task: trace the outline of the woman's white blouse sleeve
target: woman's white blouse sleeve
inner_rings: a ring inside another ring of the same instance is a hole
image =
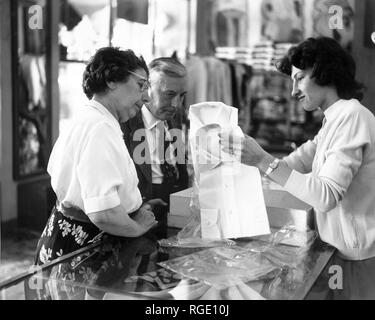
[[[108,125],[104,123],[100,123],[94,129],[90,130],[89,134],[86,138],[87,140],[78,156],[77,175],[81,189],[81,195],[84,205],[85,212],[88,213],[100,211],[113,208],[121,204],[118,190],[124,182],[122,178],[122,167],[126,166],[123,160],[123,156],[119,150],[116,138],[113,134],[113,129]]]
[[[343,197],[347,191],[359,169],[362,164],[364,152],[371,141],[365,119],[361,119],[359,114],[350,114],[342,116],[330,125],[321,137],[314,161],[313,169],[311,174],[302,174],[293,170],[285,186],[285,189],[322,212],[326,212],[334,208]]]
[[[297,149],[288,156],[282,159],[287,163],[290,168],[302,173],[307,173],[311,172],[312,168],[312,164],[315,156],[316,148],[316,143],[317,137],[315,137],[313,141],[309,140],[303,144]]]

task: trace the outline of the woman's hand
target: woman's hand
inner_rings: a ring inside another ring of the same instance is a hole
[[[240,147],[236,147],[236,144],[232,144],[233,138],[231,137],[226,137],[222,136],[220,142],[222,146],[222,150],[225,152],[230,153],[235,155],[237,159],[241,159],[241,163],[251,166],[257,167],[261,172],[265,173],[269,167],[271,163],[275,160],[275,157],[265,151],[252,137],[245,135],[241,140]],[[268,176],[270,178],[281,186],[285,186],[286,183],[292,171],[288,166],[286,162],[281,160],[278,165],[277,170],[272,171]]]
[[[157,225],[158,222],[155,219],[154,213],[150,210],[149,210],[144,206],[143,206],[133,215],[132,219],[136,222],[146,231]]]
[[[235,155],[237,159],[240,159],[241,163],[251,166],[260,167],[265,158],[269,156],[267,152],[263,150],[263,149],[256,141],[256,140],[249,136],[245,135],[245,136],[241,138],[241,144],[233,143],[234,139],[232,136],[227,137],[221,136],[220,144],[222,145],[222,151]]]
[[[157,199],[152,199],[142,204],[141,208],[145,208],[145,209],[153,211],[154,207],[158,205],[163,206],[167,206],[168,204],[161,199],[159,198],[155,198]]]
[[[242,139],[241,150],[241,161],[242,163],[250,166],[254,166],[260,168],[261,164],[268,155],[268,154],[256,141],[256,140],[249,136],[245,135],[246,136]]]
[[[101,211],[89,213],[88,214],[89,219],[101,230],[113,235],[127,237],[137,237],[142,235],[158,223],[155,219],[153,212],[146,207],[142,207],[136,211],[130,214],[127,214],[124,208],[120,205],[117,207]]]

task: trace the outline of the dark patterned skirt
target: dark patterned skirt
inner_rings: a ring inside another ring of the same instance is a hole
[[[101,299],[107,290],[121,289],[124,279],[131,275],[136,274],[142,259],[151,253],[157,251],[157,242],[145,236],[136,238],[120,237],[106,234],[90,222],[82,222],[66,217],[54,207],[38,243],[36,252],[35,265],[43,265],[57,258],[98,242],[98,246],[53,267],[36,275],[40,279],[34,279],[25,283],[26,299],[64,299],[84,299],[88,295]],[[34,287],[37,282],[39,286]]]
[[[71,219],[66,217],[54,207],[49,218],[42,234],[38,242],[35,260],[35,265],[42,265],[57,258],[82,248],[94,242],[102,240],[104,233],[92,223],[87,223]]]

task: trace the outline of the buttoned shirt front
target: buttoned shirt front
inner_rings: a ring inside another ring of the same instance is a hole
[[[164,141],[166,140],[171,142],[172,138],[169,132],[168,124],[164,121],[158,119],[150,112],[146,106],[143,106],[141,110],[142,114],[142,118],[144,123],[147,142],[149,149],[151,165],[152,181],[153,184],[161,184],[163,181],[163,175],[161,170],[160,165],[164,160],[165,151],[170,152],[167,155],[169,163],[176,165],[176,159],[173,155],[173,144],[171,144],[168,150],[164,150]]]
[[[90,213],[110,209],[120,205],[130,214],[141,206],[142,198],[137,186],[138,182],[135,166],[123,141],[122,133],[119,123],[105,107],[92,99],[84,108],[79,116],[77,116],[70,128],[61,134],[55,144],[50,157],[47,170],[51,177],[51,184],[59,202],[65,207],[79,208],[86,213]]]

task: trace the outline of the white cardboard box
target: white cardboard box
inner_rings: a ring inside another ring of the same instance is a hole
[[[193,188],[190,188],[174,193],[170,195],[170,211],[168,214],[168,227],[183,228],[187,224],[191,216],[190,205],[191,198],[192,196],[192,192]]]
[[[289,193],[283,190],[273,190],[265,189],[263,191],[270,227],[273,228],[278,229],[286,225],[291,225],[295,226],[297,231],[303,232],[309,229],[314,229],[314,213],[313,208],[309,205],[296,198]],[[192,188],[187,189],[170,195],[170,211],[168,215],[168,226],[179,228],[183,228],[188,222],[191,216],[190,205],[192,194]]]
[[[313,207],[298,199],[286,191],[282,190],[269,190],[265,189],[263,192],[270,225],[273,228],[280,228],[286,225],[291,225],[295,226],[297,231],[303,232],[309,229],[314,229],[314,212]]]

